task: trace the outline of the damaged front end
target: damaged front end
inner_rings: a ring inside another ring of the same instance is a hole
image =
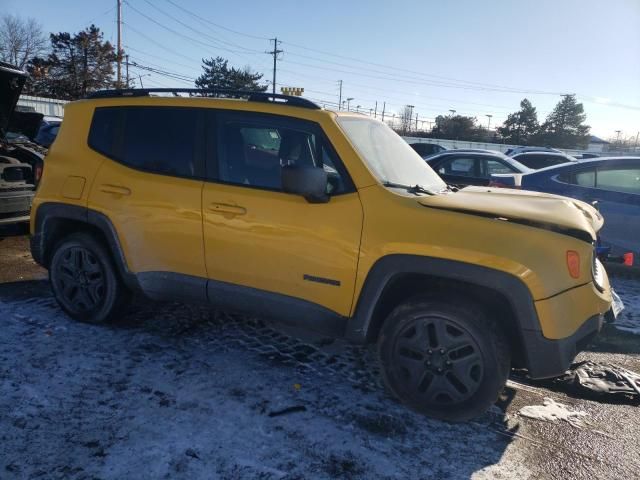
[[[28,221],[32,202],[37,184],[42,174],[43,162],[46,150],[31,141],[25,134],[32,132],[43,116],[34,112],[16,112],[16,105],[27,77],[26,73],[9,64],[0,62],[0,225]]]

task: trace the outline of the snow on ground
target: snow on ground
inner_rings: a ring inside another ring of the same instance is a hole
[[[274,479],[321,478],[457,478],[627,478],[640,467],[638,459],[637,408],[624,405],[610,406],[563,397],[543,389],[522,386],[501,404],[511,413],[505,416],[497,406],[474,423],[448,424],[416,415],[388,396],[380,385],[373,350],[321,337],[297,338],[287,329],[268,327],[258,320],[239,317],[201,307],[137,301],[122,321],[110,326],[92,326],[71,321],[57,307],[45,282],[30,282],[26,293],[15,294],[5,284],[0,290],[0,479],[169,478],[251,478]],[[595,426],[581,430],[517,416],[520,407],[539,404],[546,395],[562,401],[574,411],[587,411]],[[633,280],[614,282],[627,307],[624,318],[634,321],[640,311],[637,298],[626,298],[636,288]],[[625,438],[626,447],[618,448],[616,438]]]
[[[624,271],[615,275],[613,285],[617,293],[621,298],[625,306],[625,308],[620,315],[616,322],[616,327],[620,330],[638,335],[640,335],[640,276],[636,273],[624,273]]]

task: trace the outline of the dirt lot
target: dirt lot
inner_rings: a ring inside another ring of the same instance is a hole
[[[309,478],[518,478],[637,478],[640,467],[640,414],[636,404],[596,402],[519,380],[511,381],[494,410],[472,423],[451,425],[411,413],[388,396],[379,383],[373,350],[261,322],[209,309],[173,303],[155,304],[139,298],[118,324],[101,327],[75,323],[61,313],[51,295],[45,274],[28,257],[26,236],[0,240],[0,393],[0,479],[46,478],[75,479],[96,478],[239,478],[286,479]],[[640,372],[640,336],[610,328],[580,358],[612,362]],[[611,278],[627,307],[621,320],[628,325],[640,324],[640,277],[618,272]],[[563,420],[555,423],[528,418],[519,413],[524,406],[541,405],[546,397],[566,405],[571,411],[585,413],[577,427]]]

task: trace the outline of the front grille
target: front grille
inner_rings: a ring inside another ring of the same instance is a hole
[[[0,220],[5,219],[15,218],[29,216],[29,210],[25,210],[27,211],[12,212],[6,213],[0,213]]]

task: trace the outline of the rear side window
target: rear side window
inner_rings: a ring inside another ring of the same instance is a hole
[[[476,159],[465,157],[453,157],[453,158],[444,160],[438,168],[438,173],[440,174],[460,176],[471,177],[476,177]]]
[[[200,164],[199,139],[203,136],[198,134],[201,123],[199,109],[164,107],[109,107],[95,109],[89,136],[89,147],[129,167],[154,173],[190,178],[203,176]]]
[[[503,163],[496,160],[486,160],[485,167],[485,177],[489,177],[494,174],[507,174],[516,173],[517,170]]]
[[[568,162],[569,160],[563,157],[541,154],[523,154],[521,155],[515,155],[513,158],[519,162],[530,168],[535,169],[539,169]]]
[[[595,170],[586,170],[588,171],[583,171],[575,173],[575,181],[571,183],[581,186],[588,187],[594,187],[595,183]]]

